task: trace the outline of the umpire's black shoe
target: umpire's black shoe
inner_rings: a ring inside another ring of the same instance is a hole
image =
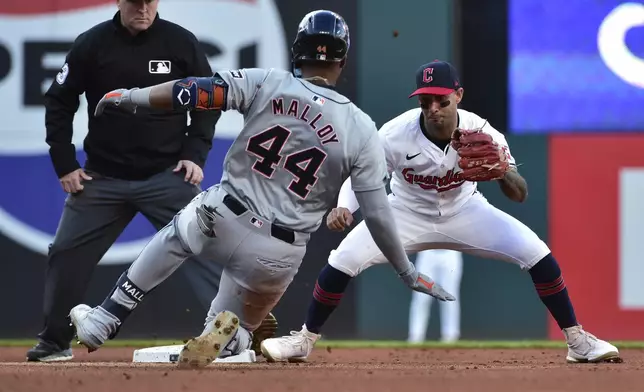
[[[57,345],[53,343],[43,342],[41,341],[27,352],[26,360],[30,362],[45,362],[68,361],[73,359],[72,348],[62,349]]]

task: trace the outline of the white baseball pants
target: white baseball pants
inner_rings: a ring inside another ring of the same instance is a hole
[[[451,302],[438,302],[440,314],[440,330],[441,340],[449,342],[458,340],[460,336],[460,304],[459,295],[463,264],[463,258],[460,252],[449,250],[428,250],[417,253],[415,264],[417,270],[431,277],[441,284],[446,290],[456,296],[456,300]],[[410,306],[408,341],[412,343],[419,343],[426,340],[426,334],[431,312],[431,308],[434,298],[428,295],[413,291]]]
[[[493,206],[481,194],[476,193],[465,203],[460,211],[450,216],[436,217],[422,216],[403,206],[391,205],[401,241],[408,254],[430,249],[450,249],[485,258],[506,261],[517,265],[524,270],[529,269],[551,252],[549,248],[533,231],[520,221]],[[370,267],[387,261],[373,240],[363,220],[351,231],[337,248],[331,252],[328,261],[331,266],[353,277]],[[390,201],[395,198],[394,194],[389,194]]]

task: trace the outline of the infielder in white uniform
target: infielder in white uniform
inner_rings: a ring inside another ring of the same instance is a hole
[[[344,96],[334,91],[333,86],[339,77],[349,48],[349,32],[345,20],[331,11],[316,11],[306,15],[300,24],[292,49],[294,69],[301,78],[290,72],[272,69],[248,69],[218,72],[210,78],[192,77],[142,89],[120,89],[107,93],[97,106],[96,114],[116,108],[135,110],[139,106],[171,110],[236,110],[244,115],[244,127],[227,153],[221,182],[198,195],[174,219],[151,240],[100,306],[79,305],[72,309],[70,317],[80,343],[92,351],[114,336],[133,309],[156,287],[168,277],[190,256],[204,254],[224,265],[219,291],[211,305],[202,334],[185,345],[179,357],[179,365],[193,367],[209,365],[215,358],[239,353],[251,347],[252,335],[277,303],[295,276],[305,253],[310,234],[318,229],[325,213],[330,209],[345,179],[351,177],[352,187],[376,244],[409,287],[444,300],[454,300],[429,278],[418,274],[407,256],[397,235],[385,189],[387,174],[384,155],[374,122]]]
[[[441,342],[454,342],[460,338],[460,304],[459,296],[463,265],[462,253],[457,251],[441,249],[432,249],[419,252],[416,257],[415,264],[416,270],[442,283],[444,289],[456,296],[456,301],[439,302],[440,320],[440,328]],[[420,343],[426,340],[426,334],[431,312],[433,297],[414,292],[410,301],[408,343]]]
[[[477,190],[477,181],[497,181],[505,195],[514,201],[523,202],[528,194],[526,182],[519,173],[504,136],[478,115],[458,108],[464,92],[455,68],[447,62],[436,61],[420,66],[416,76],[417,89],[411,96],[417,96],[420,107],[405,112],[384,125],[378,133],[385,149],[387,169],[391,176],[391,193],[389,197],[400,239],[407,252],[413,253],[428,249],[450,249],[482,257],[500,260],[515,264],[530,274],[540,298],[562,330],[568,345],[567,360],[573,362],[593,362],[620,359],[617,348],[583,330],[578,323],[558,264],[547,245],[528,227],[516,219],[491,205]],[[294,331],[291,336],[264,340],[261,346],[264,356],[272,360],[302,360],[308,357],[323,325],[340,300],[350,280],[371,266],[384,263],[386,259],[375,243],[365,223],[361,221],[329,256],[328,263],[318,277],[306,321],[301,331]],[[358,207],[349,179],[342,187],[337,207],[326,217],[329,229],[341,231],[352,224],[352,214]]]

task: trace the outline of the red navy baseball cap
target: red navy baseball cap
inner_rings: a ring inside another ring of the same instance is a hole
[[[448,95],[453,92],[462,87],[459,78],[456,68],[448,62],[436,60],[432,62],[423,65],[416,71],[416,90],[408,97],[410,98],[414,96],[423,94],[440,95]]]

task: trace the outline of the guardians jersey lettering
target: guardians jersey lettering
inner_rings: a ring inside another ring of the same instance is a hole
[[[425,190],[435,190],[438,192],[444,192],[455,188],[461,185],[466,181],[462,179],[462,172],[457,172],[453,169],[448,171],[446,175],[441,177],[437,176],[429,175],[416,174],[413,168],[404,168],[401,172],[404,179],[410,184],[415,184]]]

